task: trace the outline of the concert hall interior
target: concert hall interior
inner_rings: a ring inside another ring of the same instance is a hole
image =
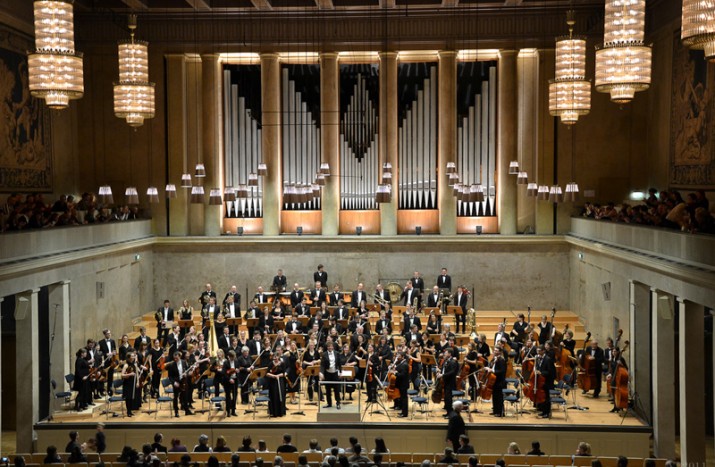
[[[715,6],[706,0],[20,0],[0,2],[0,113],[0,331],[2,457],[23,453],[27,464],[42,464],[48,444],[63,448],[74,429],[87,442],[103,422],[108,454],[152,442],[157,431],[191,446],[205,433],[212,447],[222,435],[235,450],[247,434],[274,450],[288,432],[301,453],[316,438],[324,451],[335,436],[343,448],[354,435],[368,452],[380,436],[391,450],[381,464],[440,462],[460,416],[482,465],[493,465],[515,441],[524,451],[537,439],[547,457],[506,456],[506,465],[592,465],[572,456],[580,442],[590,443],[593,458],[612,466],[621,454],[638,467],[649,457],[690,465],[715,465],[713,308],[715,301],[715,99]],[[89,442],[86,461],[97,464],[97,447]]]

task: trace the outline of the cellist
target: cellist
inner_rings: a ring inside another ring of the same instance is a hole
[[[594,389],[593,396],[594,398],[598,398],[601,392],[602,380],[602,370],[604,362],[604,352],[598,345],[598,340],[592,340],[590,349],[585,350],[585,359],[590,360],[590,370],[592,373],[593,381]],[[583,395],[589,392],[584,390]]]
[[[621,411],[621,407],[618,407],[615,396],[617,391],[620,389],[619,386],[620,380],[616,377],[619,368],[627,372],[628,368],[625,360],[622,356],[620,350],[617,346],[611,349],[611,354],[612,358],[609,362],[609,367],[606,379],[612,390],[614,407],[609,411],[612,413],[617,413]]]
[[[553,360],[546,352],[544,346],[537,347],[537,355],[535,365],[535,371],[537,376],[543,378],[543,385],[539,384],[534,389],[536,392],[536,400],[542,400],[544,401],[536,405],[539,412],[538,418],[549,418],[551,414],[550,390],[554,388],[554,380],[556,372],[555,366]]]
[[[505,387],[505,378],[507,369],[507,365],[502,355],[502,351],[499,347],[495,347],[493,350],[494,357],[490,366],[484,368],[485,370],[494,374],[496,378],[493,386],[492,401],[492,411],[491,415],[498,417],[504,417],[504,406],[502,389]]]

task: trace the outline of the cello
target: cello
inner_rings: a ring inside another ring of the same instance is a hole
[[[617,335],[615,342],[613,345],[613,350],[612,348],[611,353],[614,350],[619,348],[619,344],[622,337],[623,331],[622,329],[619,329]],[[607,390],[608,393],[610,397],[613,397],[613,389],[612,385],[609,384]],[[624,350],[620,352],[619,357],[625,349],[624,347]]]
[[[444,394],[444,385],[442,377],[442,373],[444,369],[444,365],[446,364],[446,359],[442,358],[441,364],[439,369],[433,369],[437,373],[436,375],[433,390],[431,396],[432,402],[438,404],[443,400]]]
[[[595,365],[595,361],[588,356],[586,349],[588,344],[591,339],[591,333],[588,331],[579,360],[578,386],[584,391],[590,391],[595,385],[596,372]]]
[[[396,380],[397,378],[395,373],[396,363],[393,363],[388,370],[388,376],[387,376],[389,383],[388,387],[385,390],[387,395],[388,401],[392,401],[401,397],[399,389],[396,386]]]
[[[557,353],[555,356],[555,363],[557,374],[557,378],[559,381],[563,380],[564,376],[571,373],[570,351],[565,348],[562,341],[560,341],[556,351]],[[565,335],[569,328],[569,324],[567,323],[561,336]]]
[[[619,355],[619,359],[615,368],[612,378],[614,378],[614,386],[613,390],[614,396],[614,406],[619,409],[627,409],[629,402],[629,372],[622,363],[622,354],[629,348],[629,341],[625,341],[624,346]]]
[[[530,399],[534,405],[545,403],[547,395],[544,386],[546,381],[544,375],[543,377],[535,367],[540,364],[543,359],[543,356],[537,356],[538,362],[534,364],[533,378],[524,386],[524,395]]]
[[[488,371],[488,368],[493,369],[496,362],[497,357],[495,356],[492,361],[492,366],[490,367],[485,367],[480,370],[483,374],[478,380],[479,384],[479,395],[482,400],[491,400],[492,398],[495,383],[497,378],[493,371]]]

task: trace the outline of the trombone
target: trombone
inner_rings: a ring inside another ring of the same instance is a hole
[[[375,299],[373,300],[382,306],[385,307],[383,306],[389,305],[389,302],[386,300],[381,298],[376,294],[372,294],[372,298]]]

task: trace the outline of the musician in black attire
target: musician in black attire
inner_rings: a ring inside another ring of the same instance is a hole
[[[437,284],[440,289],[446,289],[451,292],[451,278],[452,277],[447,274],[447,268],[443,268],[441,269],[441,273],[437,278]]]
[[[133,417],[133,409],[137,409],[142,399],[138,393],[138,370],[136,360],[136,354],[130,351],[127,355],[127,360],[122,370],[121,375],[123,382],[123,396],[125,401],[127,412],[127,417]]]
[[[468,296],[464,287],[458,285],[457,291],[454,295],[454,305],[459,306],[461,310],[461,314],[456,314],[455,318],[455,322],[456,332],[459,332],[459,325],[461,322],[462,328],[462,332],[466,334],[466,320],[467,312]]]
[[[158,368],[161,359],[164,354],[164,349],[160,345],[160,340],[156,338],[153,342],[153,346],[148,351],[148,356],[151,360],[151,365],[154,370],[152,376],[150,392],[152,398],[157,398],[159,395],[159,389],[161,378],[162,369]]]
[[[539,346],[537,349],[537,356],[535,364],[535,371],[544,378],[543,390],[545,391],[545,402],[538,404],[537,408],[539,411],[539,418],[549,418],[551,415],[551,409],[550,392],[548,392],[554,388],[554,380],[556,376],[556,370],[553,359],[547,355],[543,346]]]
[[[505,359],[503,358],[501,349],[495,347],[494,352],[494,357],[491,366],[487,367],[489,371],[493,373],[496,377],[493,387],[492,400],[492,415],[498,417],[504,417],[504,403],[502,390],[506,387],[505,378],[507,367]]]
[[[333,292],[328,295],[329,302],[331,306],[338,306],[339,302],[343,300],[344,298],[344,293],[340,292],[340,287],[336,284],[334,288]]]
[[[311,298],[314,307],[320,307],[323,303],[327,301],[327,296],[322,284],[320,281],[315,281],[315,288],[311,292]]]
[[[456,378],[459,373],[459,364],[456,359],[453,358],[453,351],[451,347],[444,350],[444,362],[442,370],[442,374],[444,397],[444,405],[445,413],[444,418],[447,418],[452,408],[453,398],[452,393],[456,388]]]
[[[222,302],[222,305],[226,305],[228,302],[229,297],[233,298],[233,302],[237,308],[240,313],[240,301],[241,295],[237,292],[237,288],[234,284],[227,293],[224,298]]]
[[[276,349],[276,351],[273,355],[273,361],[266,375],[269,393],[269,397],[268,412],[270,417],[280,417],[285,416],[286,412],[285,389],[286,391],[285,378],[285,371],[284,364],[281,358],[280,349]]]
[[[423,293],[425,289],[424,279],[421,277],[419,272],[415,271],[412,278],[410,280],[414,288],[418,289],[421,293]]]
[[[339,385],[330,383],[335,382],[339,382],[340,364],[340,357],[337,351],[334,350],[334,346],[332,342],[328,340],[327,345],[327,350],[322,354],[321,361],[320,380],[325,381],[329,383],[324,385],[327,398],[327,404],[324,408],[328,408],[332,407],[332,393],[336,394],[335,395],[336,404],[338,411],[341,407],[340,400],[340,389]]]
[[[469,367],[469,374],[468,378],[469,382],[469,396],[471,401],[476,401],[477,393],[476,389],[478,385],[477,382],[477,371],[479,363],[479,358],[477,350],[477,345],[473,342],[469,342],[468,347],[467,354],[465,355],[463,364],[467,364]]]
[[[223,381],[226,398],[226,417],[236,416],[236,401],[238,390],[238,374],[240,365],[236,358],[236,354],[233,350],[229,350],[226,359],[223,364]]]
[[[175,417],[179,417],[179,401],[181,401],[181,405],[186,415],[193,415],[193,413],[189,407],[189,400],[188,385],[184,388],[182,388],[182,381],[189,377],[189,375],[184,376],[189,368],[186,362],[181,359],[181,353],[177,351],[173,355],[173,361],[167,365],[168,377],[172,383],[174,395],[173,405]]]
[[[169,329],[164,327],[167,322],[174,320],[174,310],[170,307],[170,303],[169,299],[164,301],[164,306],[157,309],[156,315],[157,321],[157,339],[165,339],[167,334],[169,333]]]
[[[240,390],[242,404],[249,404],[249,391],[251,384],[249,380],[250,374],[253,369],[253,359],[249,354],[249,347],[244,345],[241,349],[241,355],[237,357],[238,370],[237,384]]]
[[[369,344],[367,349],[366,360],[366,373],[365,377],[367,388],[367,402],[377,402],[377,387],[380,365],[380,359],[373,345]]]
[[[518,321],[514,322],[512,330],[510,332],[510,336],[513,343],[512,347],[519,355],[521,347],[524,345],[528,336],[528,332],[529,324],[525,321],[525,317],[523,313],[519,313],[517,316],[517,320]]]
[[[409,366],[404,354],[405,353],[399,352],[397,354],[395,369],[394,370],[396,378],[396,386],[400,393],[399,406],[401,413],[397,416],[403,418],[408,417],[408,406],[409,398],[407,394],[409,387],[410,379]]]
[[[295,283],[291,292],[290,295],[291,308],[293,309],[297,307],[303,300],[304,296],[305,296],[303,291],[299,290],[299,284]]]
[[[548,321],[546,315],[543,315],[540,322],[537,325],[539,333],[539,344],[543,345],[552,338],[554,331],[553,325]]]
[[[282,292],[286,290],[287,284],[287,279],[282,270],[278,268],[277,275],[273,277],[272,287],[275,292]]]
[[[324,271],[324,268],[322,264],[318,264],[317,270],[314,274],[314,282],[320,282],[321,286],[321,287],[325,288],[327,286],[328,276],[327,272]]]
[[[85,410],[92,401],[89,377],[91,365],[94,363],[86,359],[87,351],[85,348],[80,348],[76,353],[76,357],[73,386],[72,389],[78,392],[78,393],[75,399],[75,410],[80,411]]]
[[[117,344],[111,337],[111,332],[108,328],[103,331],[104,338],[99,341],[98,345],[103,357],[104,363],[104,367],[107,368],[107,375],[106,384],[107,392],[111,397],[112,393],[112,385],[114,378],[114,368],[108,368],[111,363],[112,357],[113,355],[117,355],[118,351]]]
[[[585,350],[586,354],[584,358],[591,359],[591,365],[594,369],[595,373],[595,386],[593,389],[593,397],[598,398],[600,394],[602,386],[602,376],[603,366],[605,362],[603,349],[598,346],[598,340],[592,340],[590,349]],[[589,392],[587,391],[583,391],[583,395]]]
[[[258,329],[261,333],[261,335],[270,334],[273,332],[274,320],[273,316],[271,315],[270,310],[266,307],[263,312],[259,319]]]
[[[202,306],[203,307],[209,304],[210,297],[211,298],[213,298],[215,302],[217,297],[216,292],[212,290],[212,287],[210,283],[207,283],[205,287],[205,291],[203,291],[199,299],[200,302]]]

